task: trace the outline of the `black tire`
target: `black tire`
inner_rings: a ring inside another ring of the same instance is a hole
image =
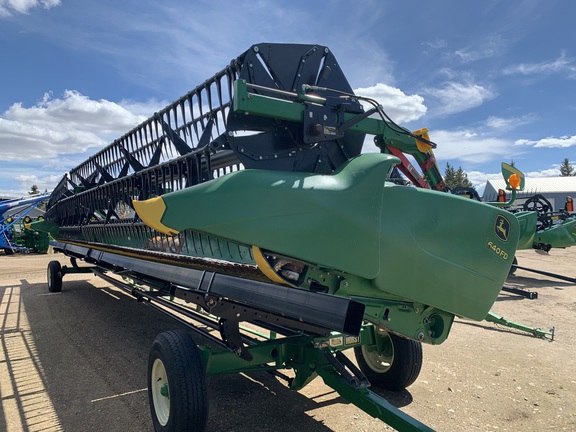
[[[148,394],[151,413],[155,431],[160,432],[192,431],[199,432],[205,431],[208,417],[208,403],[206,379],[203,363],[197,346],[191,336],[183,331],[168,331],[158,335],[153,343],[148,362]]]
[[[62,289],[62,269],[61,265],[59,261],[50,261],[47,268],[47,276],[48,288],[50,292],[60,292]]]
[[[514,267],[518,265],[518,262],[517,257],[514,257],[512,265],[509,271],[509,276],[514,275],[517,269],[518,268]]]
[[[356,359],[359,367],[371,384],[385,390],[400,391],[411,385],[417,378],[421,370],[423,359],[422,347],[420,342],[404,338],[388,332],[382,329],[375,329],[376,337],[380,338],[383,346],[382,352],[378,352],[376,345],[364,345],[354,348]]]
[[[10,248],[4,248],[4,253],[7,255],[11,255],[15,252]]]

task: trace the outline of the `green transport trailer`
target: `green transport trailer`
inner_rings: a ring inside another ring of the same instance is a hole
[[[354,94],[330,48],[317,45],[260,43],[252,46],[218,73],[70,171],[52,192],[44,221],[34,222],[30,227],[51,233],[55,250],[71,257],[70,267],[53,260],[48,267],[48,290],[60,291],[66,273],[93,272],[145,303],[173,316],[211,341],[198,346],[188,333],[168,331],[157,336],[148,359],[148,389],[152,421],[157,431],[205,430],[208,411],[206,376],[268,370],[297,391],[318,376],[347,400],[400,431],[431,430],[371,391],[370,385],[399,390],[416,381],[422,365],[422,343],[439,345],[446,340],[456,316],[478,321],[486,318],[510,271],[520,235],[518,219],[503,209],[447,193],[426,130],[412,132],[394,123],[377,102]],[[422,187],[399,186],[388,179],[396,166]],[[365,139],[374,139],[380,153],[362,153]]]

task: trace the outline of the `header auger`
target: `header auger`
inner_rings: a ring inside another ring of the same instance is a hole
[[[63,273],[91,270],[145,302],[168,307],[220,331],[222,352],[203,348],[194,368],[209,374],[254,370],[293,369],[297,376],[288,383],[297,390],[319,375],[345,398],[400,430],[430,430],[368,391],[369,381],[383,387],[401,389],[416,380],[422,361],[420,343],[440,344],[447,338],[455,315],[483,321],[507,277],[518,242],[518,221],[503,209],[447,194],[426,129],[411,132],[395,124],[376,102],[355,95],[329,48],[316,45],[256,44],[231,62],[226,68],[69,172],[53,192],[42,227],[53,234],[56,249],[75,259],[71,269],[51,263],[49,289],[60,290]],[[159,339],[152,352],[149,372],[151,409],[157,430],[170,430],[172,418],[190,414],[173,411],[177,387],[154,385],[172,374],[160,353],[185,342],[183,337],[171,333]],[[243,335],[240,322],[251,322],[282,336],[262,343]],[[395,166],[422,188],[401,187],[387,180]],[[366,136],[373,138],[381,153],[361,153]],[[360,370],[340,352],[355,347]],[[407,364],[394,364],[394,352],[407,355]],[[176,378],[193,383],[203,379],[195,373]],[[86,270],[75,265],[77,257],[95,266]],[[126,281],[118,281],[108,273],[122,274]],[[174,299],[200,306],[185,307]],[[415,160],[421,174],[407,159]]]

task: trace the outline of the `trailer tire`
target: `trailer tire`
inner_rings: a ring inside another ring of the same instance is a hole
[[[47,276],[48,290],[51,292],[60,292],[62,289],[62,269],[61,265],[59,261],[49,261],[47,269]]]
[[[148,364],[148,394],[150,409],[155,431],[160,432],[193,431],[205,431],[208,415],[208,403],[206,379],[203,363],[197,346],[191,336],[183,331],[168,331],[160,334],[156,337],[149,355]]]
[[[382,389],[394,391],[400,391],[411,385],[417,378],[421,370],[423,360],[422,347],[420,342],[401,337],[378,328],[375,335],[382,340],[383,348],[381,352],[377,351],[376,345],[364,345],[354,348],[355,356],[360,369],[372,384]]]
[[[516,266],[518,265],[518,261],[516,255],[513,260],[513,261],[512,265],[509,271],[509,276],[514,275],[516,271]]]

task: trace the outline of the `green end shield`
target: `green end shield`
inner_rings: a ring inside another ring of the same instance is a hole
[[[518,242],[519,231],[517,219],[509,213],[483,203],[440,192],[394,185],[386,182],[387,174],[399,159],[385,154],[363,154],[349,161],[332,175],[260,170],[241,170],[217,179],[162,196],[162,203],[148,201],[136,204],[140,217],[151,226],[172,233],[188,229],[211,234],[239,243],[248,244],[311,264],[318,268],[363,280],[346,291],[348,295],[381,298],[395,297],[425,304],[471,319],[482,320],[490,309],[508,274]]]
[[[26,224],[26,228],[33,231],[45,232],[50,234],[54,238],[59,238],[59,227],[55,222],[46,220],[42,219],[44,220],[39,220]]]

